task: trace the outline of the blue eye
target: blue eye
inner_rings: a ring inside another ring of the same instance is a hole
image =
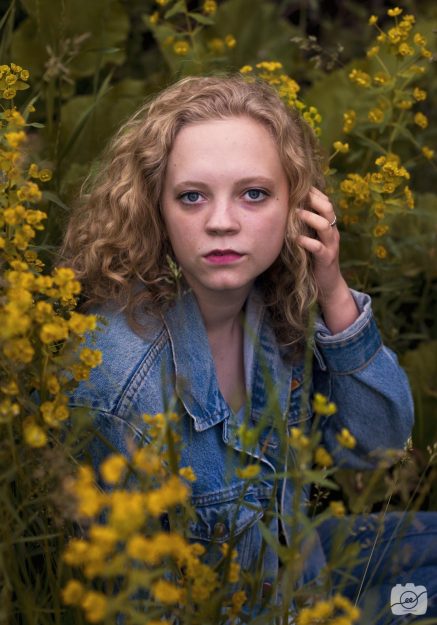
[[[178,199],[180,199],[184,202],[189,204],[193,204],[198,202],[201,198],[201,196],[199,192],[190,191],[181,194]]]
[[[246,194],[245,195],[252,201],[258,202],[263,200],[269,195],[264,191],[265,190],[253,188],[255,189],[250,189],[244,193]]]

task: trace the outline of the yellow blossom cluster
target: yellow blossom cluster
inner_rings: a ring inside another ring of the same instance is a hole
[[[394,209],[401,210],[414,208],[414,196],[407,183],[410,178],[410,172],[401,164],[399,155],[389,152],[375,159],[376,170],[363,175],[356,173],[351,173],[339,184],[342,195],[340,203],[343,213],[342,220],[345,225],[356,223],[361,216],[373,224],[371,231],[375,239],[381,238],[390,232],[390,225],[384,221],[387,217],[387,205],[392,213]],[[387,248],[378,242],[373,249],[374,256],[381,260],[387,258],[388,254]]]
[[[368,91],[367,99],[371,105],[367,111],[365,121],[358,119],[355,111],[347,111],[344,115],[343,131],[349,134],[355,130],[355,136],[367,130],[368,125],[377,126],[380,134],[387,128],[391,138],[396,136],[395,128],[412,126],[411,131],[416,126],[425,130],[429,123],[425,112],[414,110],[415,106],[425,101],[428,93],[413,82],[428,70],[431,53],[427,46],[426,36],[416,30],[415,17],[404,13],[403,9],[396,7],[388,10],[387,15],[395,21],[384,30],[380,26],[376,15],[369,16],[369,24],[376,29],[376,39],[367,51],[368,60],[377,57],[378,63],[370,63],[360,68],[353,68],[349,73],[349,80]],[[425,145],[420,151],[426,159],[433,158],[433,151]],[[352,224],[358,222],[358,215],[346,215],[346,224]],[[384,60],[387,54],[396,57],[397,62],[393,65]],[[351,181],[347,181],[346,186],[351,186]],[[406,204],[411,205],[410,196]],[[379,71],[371,71],[376,66]],[[393,188],[389,182],[388,188]],[[382,254],[376,255],[382,258]]]
[[[28,88],[27,82],[29,78],[29,71],[14,63],[9,64],[11,65],[0,65],[0,98],[7,100],[12,100],[16,95],[17,91],[24,90]]]
[[[321,132],[320,126],[322,119],[320,114],[316,107],[312,106],[307,106],[298,96],[300,88],[297,82],[287,75],[284,71],[282,63],[275,61],[263,61],[254,66],[246,65],[240,68],[240,73],[245,76],[250,80],[255,76],[265,81],[276,89],[280,97],[290,108],[294,108],[298,110],[302,117],[313,130],[315,135],[319,136]]]
[[[75,499],[79,518],[88,520],[89,528],[86,537],[71,539],[64,553],[64,560],[68,565],[82,569],[86,582],[71,579],[62,590],[64,603],[82,607],[87,621],[98,622],[120,611],[120,601],[116,594],[94,596],[88,586],[95,579],[124,579],[123,597],[132,596],[141,589],[147,590],[153,601],[154,611],[163,615],[168,607],[191,606],[197,610],[201,604],[206,604],[220,585],[219,572],[201,561],[206,549],[202,545],[188,542],[179,531],[162,531],[159,521],[163,514],[181,513],[188,505],[190,493],[188,486],[179,476],[171,473],[168,465],[162,462],[162,444],[157,437],[148,446],[137,449],[129,460],[119,454],[113,454],[107,457],[100,466],[100,473],[104,481],[113,487],[104,493],[97,484],[95,472],[88,466],[81,466],[75,479],[68,486],[68,491]],[[230,554],[231,560],[228,570],[229,583],[236,583],[240,572],[235,553]],[[137,481],[127,489],[120,485],[131,470],[136,473]],[[238,594],[230,604],[234,614],[238,613],[245,601]],[[179,471],[186,478],[194,475],[189,466]],[[179,571],[169,578],[163,570]],[[149,464],[145,461],[149,456],[153,459]],[[96,603],[92,612],[93,596]]]
[[[36,448],[46,446],[51,429],[59,429],[69,416],[67,394],[62,390],[69,379],[76,378],[75,367],[81,367],[81,379],[88,376],[91,368],[100,364],[101,355],[98,351],[86,348],[77,356],[73,353],[83,340],[84,333],[96,329],[96,318],[72,311],[81,287],[70,268],[57,268],[48,275],[43,273],[44,265],[39,259],[36,250],[31,248],[38,231],[43,230],[47,213],[34,205],[42,199],[42,193],[36,181],[45,183],[51,179],[51,171],[34,163],[26,164],[26,134],[27,118],[33,108],[29,107],[20,112],[10,101],[13,97],[7,90],[20,90],[29,76],[27,71],[12,63],[0,67],[0,95],[8,101],[0,114],[0,249],[3,271],[0,311],[0,355],[3,373],[0,391],[0,423],[10,425],[19,432],[27,445]],[[37,403],[32,395],[36,390],[39,398]]]
[[[314,606],[303,608],[297,616],[297,625],[324,625],[333,624],[350,625],[360,617],[360,609],[353,605],[351,601],[342,595],[335,594],[331,599],[318,601]]]

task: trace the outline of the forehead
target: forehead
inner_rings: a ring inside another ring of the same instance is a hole
[[[182,172],[194,168],[205,170],[212,168],[225,169],[231,167],[241,169],[260,168],[274,170],[282,167],[276,142],[271,132],[264,124],[247,116],[211,120],[187,124],[177,133],[169,156],[168,169],[170,173]]]

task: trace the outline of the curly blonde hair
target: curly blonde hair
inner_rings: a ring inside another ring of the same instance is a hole
[[[322,188],[323,180],[320,154],[313,133],[296,110],[290,110],[282,101],[274,89],[262,81],[235,75],[227,77],[187,77],[168,87],[136,112],[121,128],[107,148],[99,175],[95,177],[90,194],[83,195],[80,203],[71,215],[60,252],[60,262],[73,268],[82,284],[85,303],[83,309],[112,300],[126,313],[132,328],[141,333],[137,313],[145,311],[158,316],[173,302],[177,291],[170,259],[174,258],[160,209],[160,200],[168,158],[177,134],[182,127],[196,122],[242,116],[249,117],[262,124],[270,131],[277,145],[281,161],[289,182],[289,219],[281,253],[273,265],[258,278],[279,342],[284,345],[302,345],[309,307],[318,298],[310,255],[295,242],[304,228],[296,213],[296,207],[305,205],[312,185]]]

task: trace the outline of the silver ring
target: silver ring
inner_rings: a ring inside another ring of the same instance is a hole
[[[336,226],[337,220],[337,216],[334,216],[334,220],[328,224],[332,227]]]

